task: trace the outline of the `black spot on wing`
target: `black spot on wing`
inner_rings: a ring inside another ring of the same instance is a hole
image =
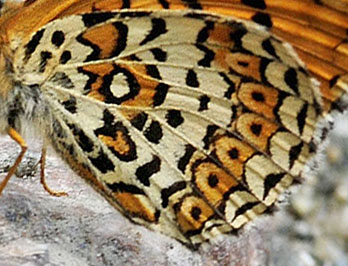
[[[208,178],[208,184],[211,188],[215,188],[218,185],[219,181],[218,177],[214,174],[210,174]]]
[[[114,171],[115,169],[115,167],[111,160],[108,157],[104,152],[105,151],[100,150],[97,155],[96,157],[90,156],[88,156],[88,158],[93,165],[102,173],[104,174],[108,172],[109,171]]]
[[[200,214],[201,216],[202,210],[200,208],[195,206],[194,208],[193,206],[190,213],[192,218],[197,221],[200,219]]]
[[[164,19],[156,18],[154,18],[151,20],[152,24],[152,28],[148,35],[140,42],[140,45],[143,45],[149,42],[154,40],[160,36],[166,33],[167,31],[166,27],[166,23]]]
[[[83,22],[86,27],[89,28],[95,25],[106,21],[114,17],[114,14],[109,12],[102,12],[98,13],[88,13],[81,15],[82,19]]]
[[[167,52],[164,51],[160,48],[154,48],[150,50],[150,51],[153,55],[156,60],[160,62],[165,62],[167,59]]]
[[[291,169],[295,162],[298,158],[302,150],[304,143],[302,142],[301,141],[298,145],[292,146],[289,152],[289,168]]]
[[[255,100],[257,102],[263,102],[265,101],[265,97],[263,93],[259,92],[252,92],[251,97],[252,95],[253,100]]]
[[[41,57],[40,65],[39,70],[40,73],[43,73],[45,71],[47,64],[50,58],[51,60],[52,56],[52,53],[48,51],[42,51],[40,55]]]
[[[139,188],[136,186],[129,184],[127,184],[123,182],[118,182],[120,183],[114,183],[110,184],[106,183],[108,188],[113,192],[124,192],[128,193],[141,195],[145,195],[144,191]]]
[[[132,61],[141,62],[142,60],[137,56],[133,54],[129,56],[129,59]]]
[[[119,55],[126,47],[127,45],[128,31],[128,27],[122,23],[120,22],[115,22],[112,24],[116,29],[117,31],[119,36],[118,36],[116,45],[110,57],[115,57]]]
[[[304,104],[301,109],[298,115],[297,116],[297,122],[300,135],[302,135],[306,122],[307,113],[308,109],[308,104]]]
[[[171,185],[170,187],[162,189],[161,191],[162,207],[165,208],[168,206],[169,201],[169,197],[177,192],[186,188],[186,182],[184,181],[180,181]]]
[[[278,93],[279,93],[277,102],[273,109],[273,113],[279,122],[280,120],[281,122],[280,114],[279,116],[280,112],[279,111],[282,106],[283,106],[284,100],[290,95],[287,93],[279,90]]]
[[[262,125],[257,123],[252,123],[250,127],[251,132],[256,136],[259,137],[261,135],[262,129]]]
[[[239,158],[239,151],[238,149],[234,147],[235,148],[233,148],[230,150],[228,152],[229,157],[233,160],[235,160]]]
[[[153,106],[160,106],[165,100],[169,89],[169,85],[163,83],[160,83],[156,86],[155,90],[156,92],[153,98]]]
[[[201,111],[208,110],[208,105],[210,101],[210,98],[206,95],[204,95],[199,98],[200,104],[198,111]]]
[[[136,172],[135,174],[137,178],[143,185],[148,186],[150,185],[150,180],[151,176],[160,171],[161,161],[159,157],[155,156],[153,156],[153,159],[149,162],[137,168]]]
[[[146,113],[142,112],[141,112],[130,121],[132,125],[133,126],[139,130],[140,131],[142,131],[148,118],[148,115]]]
[[[92,140],[85,134],[83,130],[77,127],[76,125],[72,124],[67,124],[67,125],[71,130],[71,131],[74,136],[77,143],[81,149],[85,152],[92,152],[94,149],[94,144]]]
[[[210,125],[207,127],[206,134],[202,140],[204,144],[204,149],[208,149],[212,139],[215,133],[218,129],[219,127],[215,125]]]
[[[211,66],[211,62],[214,60],[215,56],[215,55],[214,51],[211,50],[205,46],[200,44],[196,44],[196,47],[201,51],[204,53],[204,57],[200,60],[199,60],[197,64],[200,66],[206,67],[210,67]]]
[[[199,87],[199,84],[196,72],[194,70],[190,69],[189,69],[186,75],[186,79],[185,81],[188,86],[196,88]]]
[[[25,45],[25,56],[24,61],[28,61],[30,57],[35,51],[40,42],[41,38],[42,38],[45,31],[45,29],[40,29],[42,30],[37,31],[33,36],[29,42]]]
[[[214,29],[214,24],[215,26],[214,22],[210,21],[206,21],[205,23],[206,25],[198,34],[196,42],[199,43],[203,43],[208,39],[209,35],[209,31],[213,29]]]
[[[185,147],[185,152],[183,156],[179,159],[178,164],[178,169],[183,173],[185,173],[186,166],[188,165],[193,154],[196,150],[192,145],[187,144]]]
[[[161,126],[159,122],[157,121],[152,121],[149,127],[145,130],[144,135],[146,138],[148,140],[153,143],[158,144],[161,139],[163,136],[163,134]]]
[[[281,173],[277,174],[270,174],[265,177],[264,184],[264,192],[263,199],[267,199],[266,198],[268,195],[270,190],[276,186],[282,179],[286,174],[284,173]]]
[[[235,49],[243,49],[242,44],[242,39],[244,36],[244,35],[248,33],[248,30],[242,24],[238,23],[237,25],[236,23],[237,30],[231,32],[230,35],[230,40],[234,43]]]
[[[263,26],[270,28],[273,26],[273,23],[271,18],[269,14],[264,13],[260,12],[259,12],[254,15],[253,15],[251,19],[255,22]]]
[[[163,79],[161,77],[158,69],[157,66],[153,65],[146,65],[146,73],[151,77],[159,80]]]
[[[299,93],[297,72],[296,71],[294,68],[289,68],[284,74],[284,80],[288,86],[292,89],[295,94],[298,95]]]
[[[279,59],[279,57],[276,53],[276,51],[272,43],[270,38],[267,39],[262,42],[262,47],[266,52],[267,50],[267,53],[276,58]]]
[[[65,101],[61,103],[67,111],[68,111],[73,114],[75,114],[77,110],[76,103],[76,98],[72,96],[70,96],[70,99]]]
[[[268,80],[267,78],[266,71],[269,65],[272,61],[266,58],[262,57],[260,63],[259,70],[262,82],[266,84],[267,85],[271,85]]]
[[[236,86],[234,82],[230,79],[229,78],[224,72],[220,72],[219,74],[223,79],[226,84],[228,84],[228,89],[225,91],[224,96],[225,98],[230,99],[231,99],[233,92],[234,94],[236,90]]]
[[[58,30],[56,31],[52,34],[51,40],[52,44],[56,46],[58,48],[64,43],[65,39],[65,35],[63,31]]]
[[[247,5],[247,6],[259,9],[266,9],[266,4],[264,0],[241,0],[242,4]]]
[[[249,62],[240,60],[238,60],[237,63],[239,66],[245,67],[245,68],[249,66]]]
[[[67,50],[62,53],[59,62],[60,60],[60,64],[66,64],[72,57],[71,52]]]
[[[166,115],[166,119],[168,124],[174,128],[175,128],[181,125],[184,121],[183,117],[182,116],[180,111],[176,110],[169,110]]]
[[[235,213],[234,219],[235,219],[241,215],[242,215],[248,211],[249,210],[250,210],[255,206],[259,204],[258,202],[249,202],[247,203],[246,203],[240,207],[239,207]],[[232,220],[231,222],[233,222]]]

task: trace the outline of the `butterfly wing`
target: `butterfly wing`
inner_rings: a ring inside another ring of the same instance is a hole
[[[281,193],[302,176],[304,167],[315,152],[320,137],[316,134],[322,115],[319,94],[309,75],[290,47],[259,26],[223,17],[190,11],[133,11],[97,13],[69,16],[55,20],[33,34],[23,48],[16,51],[16,78],[26,85],[39,84],[43,96],[52,113],[52,144],[74,169],[115,206],[132,220],[164,233],[192,246],[200,243],[217,234],[233,231],[272,207]]]
[[[348,47],[347,43],[348,13],[347,1],[336,1],[326,0],[319,4],[313,0],[293,0],[285,2],[277,0],[261,1],[222,0],[217,2],[209,0],[191,1],[172,0],[166,1],[131,1],[126,4],[121,1],[106,0],[102,1],[88,0],[90,1],[73,1],[75,2],[60,15],[68,15],[96,11],[109,11],[123,8],[140,9],[197,9],[253,21],[267,28],[277,36],[291,43],[311,74],[320,82],[320,88],[325,112],[336,110],[343,111],[346,107],[346,101],[344,96],[348,89]]]
[[[320,88],[325,112],[345,109],[346,105],[345,95],[347,91],[348,83],[347,71],[348,59],[347,30],[348,26],[348,8],[345,0],[333,1],[329,0],[323,1],[319,4],[313,0],[293,0],[285,2],[276,0],[260,1],[221,0],[217,2],[209,0],[191,1],[172,0],[162,1],[145,1],[141,0],[135,1],[105,0],[68,0],[63,2],[55,0],[37,0],[27,2],[17,15],[10,14],[10,19],[5,16],[1,17],[6,21],[2,28],[10,30],[6,33],[11,40],[17,36],[19,32],[23,33],[24,39],[44,25],[49,21],[57,18],[75,14],[89,13],[97,11],[110,11],[124,8],[153,10],[158,9],[198,9],[253,21],[267,28],[279,37],[291,43],[310,72],[320,83]],[[44,18],[34,16],[43,9],[48,10]],[[22,23],[15,23],[22,20],[26,20]]]

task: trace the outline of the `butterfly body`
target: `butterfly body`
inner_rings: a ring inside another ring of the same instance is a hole
[[[236,231],[249,221],[273,207],[281,193],[294,183],[302,180],[306,168],[317,152],[317,147],[326,135],[321,133],[327,127],[324,122],[331,109],[344,109],[345,70],[327,82],[335,89],[327,91],[329,99],[323,97],[323,89],[313,77],[313,73],[324,80],[320,72],[306,66],[290,45],[274,35],[264,26],[228,16],[194,10],[159,10],[170,4],[173,9],[205,7],[207,11],[215,6],[208,1],[191,5],[180,1],[133,1],[125,7],[125,1],[72,1],[38,0],[10,9],[0,19],[0,133],[22,132],[24,121],[29,122],[56,150],[69,165],[119,210],[131,220],[167,234],[193,247],[219,234]],[[236,8],[248,12],[256,8],[236,2]],[[228,6],[234,3],[221,1],[221,6]],[[340,19],[342,14],[333,10]],[[337,24],[346,23],[338,18]]]

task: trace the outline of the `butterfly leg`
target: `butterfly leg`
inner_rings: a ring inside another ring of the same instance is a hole
[[[46,153],[46,144],[44,144],[42,149],[40,161],[39,160],[40,168],[40,181],[44,188],[50,195],[58,197],[62,196],[66,196],[69,195],[65,192],[57,192],[49,188],[46,182],[45,177],[45,171]]]
[[[10,179],[13,175],[17,169],[19,165],[22,160],[25,153],[27,149],[27,145],[25,141],[21,136],[15,129],[11,128],[8,131],[8,135],[21,146],[21,151],[12,167],[10,169],[8,173],[0,185],[0,195]]]

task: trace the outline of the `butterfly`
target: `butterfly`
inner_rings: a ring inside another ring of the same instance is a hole
[[[14,164],[0,185],[0,194],[17,168],[28,148],[21,134],[25,122],[30,124],[47,144],[51,145],[64,160],[118,210],[132,221],[172,237],[193,248],[221,233],[234,232],[263,213],[271,211],[282,193],[292,185],[301,181],[313,165],[315,156],[330,127],[330,114],[346,110],[346,94],[348,87],[348,7],[345,1],[293,1],[171,0],[130,1],[112,0],[29,0],[22,3],[8,2],[3,6],[0,21],[0,132],[13,138],[22,148]],[[45,145],[41,159],[41,180],[46,190],[52,194],[60,195],[49,189],[44,181]]]

